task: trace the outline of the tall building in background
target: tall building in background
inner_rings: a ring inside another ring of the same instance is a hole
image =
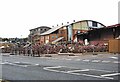
[[[29,37],[29,41],[32,43],[36,43],[39,42],[40,36],[40,34],[45,32],[49,30],[50,29],[52,28],[45,26],[41,26],[33,29],[30,29],[30,33],[28,39]]]

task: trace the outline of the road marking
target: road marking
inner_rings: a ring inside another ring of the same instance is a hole
[[[119,61],[113,61],[113,63],[120,63]]]
[[[17,66],[24,67],[28,67],[30,65],[17,65],[21,63],[22,62],[16,62],[12,63],[7,61],[8,62],[0,63],[4,65],[5,64],[7,64]],[[24,63],[26,63],[25,61]]]
[[[99,78],[103,79],[101,78],[108,79],[113,79],[115,78],[107,77],[99,76],[86,74],[76,73],[68,72],[56,70],[50,69],[48,68],[56,68],[56,67],[60,68],[62,66],[57,66],[55,67],[45,67],[43,68],[44,70],[56,72],[69,74],[78,75],[86,76]]]
[[[36,64],[34,65],[39,66],[41,64]]]
[[[13,64],[11,63],[7,61],[8,62],[4,62],[4,64]]]
[[[56,60],[59,58],[54,58]]]
[[[120,73],[115,73],[111,74],[105,74],[100,76],[106,77],[107,76],[111,76],[120,75]]]
[[[92,57],[96,57],[98,56],[92,55]]]
[[[90,62],[100,62],[102,60],[93,60]]]
[[[76,72],[85,71],[89,71],[89,69],[85,69],[81,70],[77,70],[67,71],[69,73]]]
[[[64,59],[67,60],[73,60],[71,59]]]
[[[2,65],[6,64],[4,63],[0,63]]]
[[[23,65],[11,64],[13,65],[23,67],[28,67],[28,65]]]
[[[62,58],[59,60],[65,60],[67,58]]]
[[[96,69],[91,69],[89,70],[98,71],[109,72],[115,72],[113,71],[104,70]]]
[[[81,61],[81,59],[77,59],[74,61]]]
[[[17,63],[22,63],[20,62],[14,62]]]
[[[55,60],[57,58],[49,58]]]
[[[54,67],[44,67],[47,68],[60,68],[65,66],[56,66]]]
[[[103,60],[102,62],[105,63],[109,63],[110,61]]]
[[[108,57],[114,59],[118,59],[118,57]]]
[[[74,73],[68,73],[70,74],[79,75],[92,77],[100,78],[103,79],[101,78],[108,79],[113,79],[115,78],[107,77],[99,76],[86,74]]]
[[[82,60],[82,61],[89,62],[91,60],[84,59],[86,60]]]

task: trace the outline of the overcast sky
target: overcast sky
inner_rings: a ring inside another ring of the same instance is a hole
[[[66,22],[71,22],[74,20],[78,21],[83,20],[94,20],[102,23],[107,26],[115,24],[119,23],[118,22],[118,1],[120,0],[0,0],[0,37],[14,38],[16,37],[23,38],[28,36],[29,32],[30,29],[35,28],[41,26],[46,26],[53,27],[51,26],[61,25],[61,23],[66,24]]]

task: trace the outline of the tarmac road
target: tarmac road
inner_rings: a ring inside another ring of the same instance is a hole
[[[118,55],[104,54],[100,54],[93,56],[94,55],[76,56],[62,56],[44,57],[37,57],[13,55],[11,56],[8,54],[2,54],[0,59],[1,59],[0,61],[2,61],[0,64],[1,67],[2,65],[2,79],[11,80],[118,80],[118,78],[120,75],[120,71],[118,71],[118,66],[120,62],[118,59]]]

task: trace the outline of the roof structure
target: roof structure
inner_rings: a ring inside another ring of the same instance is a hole
[[[30,31],[35,29],[44,28],[50,28],[52,27],[45,26],[41,26],[33,29],[30,29]]]
[[[107,28],[117,27],[120,26],[120,22],[119,24],[111,25],[112,26],[107,26]]]
[[[104,28],[100,28],[89,30],[87,32],[79,34],[77,35],[83,35],[88,33],[89,32],[90,32],[103,29],[115,28],[119,26],[120,28],[120,24],[114,24],[116,25],[107,26]]]
[[[60,26],[56,27],[54,27],[47,31],[39,35],[46,35],[51,33],[59,29],[60,28],[62,27]]]
[[[94,21],[92,20],[83,20],[79,21],[68,24],[61,26],[54,27],[47,31],[39,35],[47,35],[57,30],[62,27],[66,26],[80,22],[89,21]],[[104,26],[105,28],[106,26],[99,22],[95,21],[96,22]]]
[[[63,39],[65,37],[61,37],[57,39],[52,42],[53,43],[55,43]]]

